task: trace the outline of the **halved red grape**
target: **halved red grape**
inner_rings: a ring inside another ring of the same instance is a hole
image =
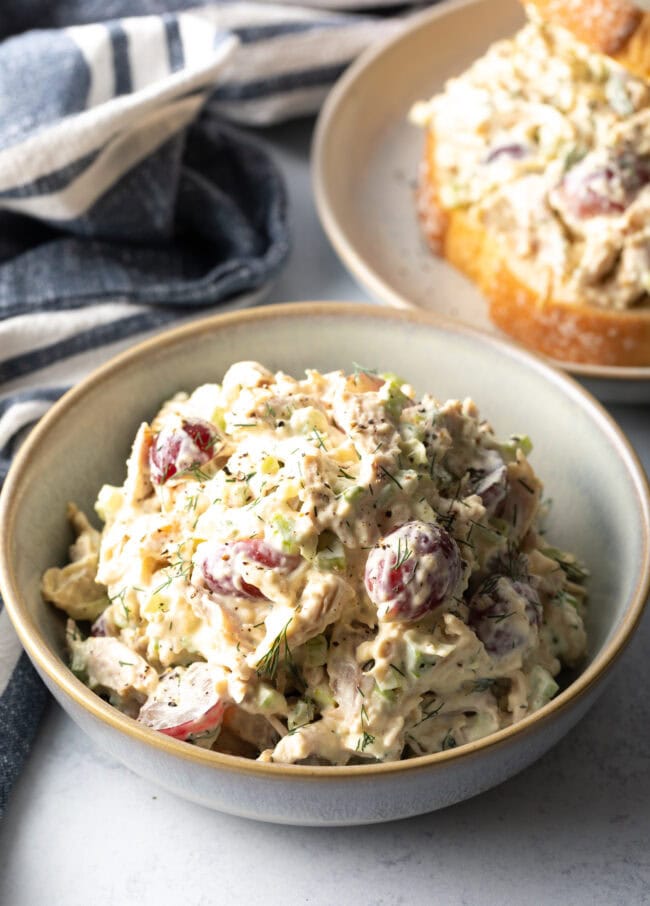
[[[285,574],[292,572],[301,563],[302,557],[282,553],[262,539],[250,539],[231,542],[216,542],[205,546],[198,562],[199,567],[208,590],[213,593],[232,596],[255,598],[264,598],[263,594],[258,587],[243,578],[243,569],[251,565],[258,570],[260,578],[265,571],[270,570]]]
[[[512,142],[512,143],[496,146],[488,153],[484,159],[484,163],[489,164],[500,158],[513,159],[520,159],[528,154],[528,149],[524,144]]]
[[[650,181],[650,166],[647,161],[629,152],[625,152],[599,165],[590,164],[589,159],[569,171],[559,187],[559,197],[574,216],[583,219],[601,215],[619,214],[625,211],[640,189]]]
[[[214,457],[218,436],[217,430],[211,423],[197,419],[183,419],[180,426],[175,428],[165,428],[154,438],[149,454],[150,468],[153,481],[158,484],[162,484],[174,476],[205,464]]]
[[[522,631],[522,622],[510,620],[512,616],[521,612],[520,600],[524,600],[524,612],[530,626],[537,625],[541,622],[541,603],[537,592],[529,582],[496,575],[490,578],[471,599],[468,622],[489,653],[502,656],[524,646],[528,640],[528,634]]]
[[[215,730],[221,724],[226,704],[215,689],[214,679],[210,666],[200,661],[187,668],[177,667],[162,677],[154,694],[150,696],[141,708],[137,719],[146,726],[178,739],[183,740]]]
[[[437,607],[452,593],[462,574],[461,557],[456,542],[446,530],[437,524],[420,521],[413,521],[404,524],[379,541],[370,552],[365,568],[365,585],[369,596],[378,609],[378,618],[383,621],[410,621],[418,619]]]

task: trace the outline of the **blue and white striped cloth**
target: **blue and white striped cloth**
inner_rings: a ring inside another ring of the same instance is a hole
[[[3,0],[0,16],[0,484],[21,437],[70,384],[132,339],[263,287],[284,262],[289,246],[284,185],[269,157],[239,127],[268,124],[316,111],[334,80],[361,50],[401,28],[403,12],[378,14],[379,0],[318,0],[306,6],[227,1],[198,6],[186,0]],[[47,695],[21,649],[0,601],[0,817],[36,730]]]

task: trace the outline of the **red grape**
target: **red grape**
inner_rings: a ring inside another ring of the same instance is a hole
[[[600,215],[618,214],[623,213],[640,189],[650,181],[650,169],[647,162],[629,152],[625,152],[598,166],[578,165],[565,176],[559,188],[559,194],[569,210],[576,218],[587,218]]]
[[[461,558],[455,540],[445,529],[436,524],[413,520],[401,526],[379,541],[370,552],[366,565],[365,584],[369,597],[378,608],[378,619],[385,621],[410,621],[418,619],[437,607],[454,591],[462,572]]]
[[[178,428],[165,428],[155,437],[149,452],[149,458],[152,478],[155,483],[162,484],[172,477],[205,464],[215,456],[215,447],[218,436],[216,428],[210,423],[197,419],[184,419]]]
[[[226,705],[215,689],[214,677],[208,665],[199,661],[188,668],[177,667],[167,674],[162,676],[155,693],[149,697],[140,710],[138,721],[149,727],[165,734],[181,740],[214,730],[220,725]]]
[[[261,539],[251,539],[231,542],[220,542],[212,543],[206,547],[199,561],[199,566],[208,590],[215,594],[254,598],[264,598],[263,594],[257,586],[246,581],[242,575],[242,567],[251,564],[258,568],[260,575],[267,570],[273,570],[280,573],[288,574],[298,566],[302,559],[300,556],[286,555]]]
[[[528,639],[528,633],[523,633],[520,621],[513,621],[508,618],[522,612],[517,607],[517,598],[524,600],[524,612],[530,626],[537,625],[541,622],[541,606],[538,594],[529,582],[511,579],[505,576],[492,576],[470,601],[469,624],[482,642],[488,652],[500,656],[525,646]]]

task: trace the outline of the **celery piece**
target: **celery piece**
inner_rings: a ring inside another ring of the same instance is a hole
[[[427,465],[427,456],[424,444],[419,440],[415,438],[400,441],[400,449],[410,464],[415,465]]]
[[[436,664],[437,658],[433,655],[426,653],[411,641],[407,639],[406,642],[407,649],[406,660],[406,667],[409,673],[416,677],[420,676],[423,670]]]
[[[319,567],[323,569],[336,570],[344,570],[346,566],[346,559],[344,546],[340,540],[333,532],[326,530],[319,537],[316,558],[316,562]]]
[[[313,699],[321,710],[336,704],[336,702],[331,689],[328,683],[323,682],[314,687],[311,693]]]
[[[211,418],[212,423],[216,425],[221,431],[226,431],[226,426],[225,411],[222,407],[217,407],[214,411]]]
[[[509,440],[498,444],[497,447],[506,461],[512,462],[516,460],[517,451],[520,450],[526,457],[532,452],[533,446],[531,440],[527,435],[511,435]]]
[[[353,485],[346,490],[343,494],[344,499],[350,503],[352,503],[359,498],[362,494],[365,489],[361,486],[357,485]]]
[[[310,535],[300,546],[299,553],[306,560],[312,562],[316,557],[317,553],[318,539],[318,535]]]
[[[302,653],[302,663],[305,668],[312,668],[324,665],[326,663],[328,651],[328,643],[326,638],[322,633],[306,641],[301,649]]]
[[[397,421],[406,405],[412,401],[400,390],[402,382],[396,375],[391,375],[386,378],[385,382],[380,391],[380,395],[384,400],[385,409],[392,419]]]
[[[397,689],[383,688],[376,684],[374,691],[385,700],[391,704],[395,702],[397,698],[399,690]]]
[[[315,713],[314,703],[310,701],[301,698],[289,709],[288,713],[287,726],[290,732],[295,730],[304,725],[313,721]]]
[[[270,520],[270,524],[274,539],[278,542],[281,549],[284,553],[292,555],[298,553],[299,547],[296,536],[295,523],[288,517],[282,514],[277,514]]]
[[[287,707],[286,700],[283,695],[267,683],[261,682],[258,686],[255,693],[255,702],[258,708],[269,713],[286,713]]]
[[[535,711],[542,707],[552,699],[559,690],[559,686],[548,671],[540,665],[535,665],[530,672],[528,679],[528,703],[530,711]]]

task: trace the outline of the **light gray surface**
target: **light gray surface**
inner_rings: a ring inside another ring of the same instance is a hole
[[[195,906],[262,903],[266,906],[302,904],[392,904],[564,904],[650,904],[650,658],[650,616],[648,612],[601,700],[576,729],[540,762],[507,783],[471,801],[428,816],[382,826],[334,830],[274,827],[220,815],[166,794],[105,757],[58,708],[51,706],[27,767],[16,788],[0,833],[0,905],[5,906],[89,906],[124,906],[182,902]],[[292,198],[295,241],[290,263],[268,300],[365,298],[341,268],[323,236],[311,201],[307,160],[309,127],[300,124],[268,133],[286,173]],[[611,408],[650,470],[650,407]]]

